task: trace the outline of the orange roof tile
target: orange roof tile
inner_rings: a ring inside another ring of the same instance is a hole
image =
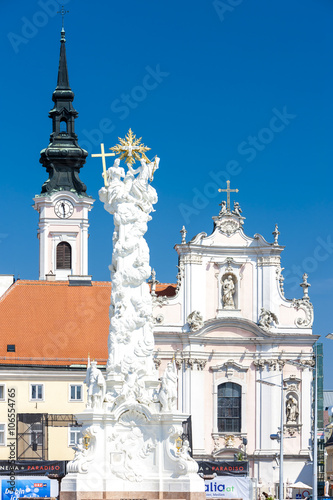
[[[0,325],[1,330],[0,351],[0,363],[15,364],[63,365],[82,364],[86,362],[88,354],[101,363],[106,362],[107,356],[107,341],[109,326],[109,310],[111,290],[111,282],[92,282],[92,286],[69,286],[68,281],[35,281],[17,280],[0,299]],[[169,284],[159,284],[156,288],[156,294],[170,296],[175,294],[175,285]],[[15,352],[7,352],[7,344],[15,344]]]

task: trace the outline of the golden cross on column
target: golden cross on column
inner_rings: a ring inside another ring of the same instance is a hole
[[[239,190],[237,189],[230,189],[230,180],[227,180],[227,189],[218,189],[219,192],[227,192],[227,212],[231,213],[230,212],[231,210],[230,207],[230,193],[233,192],[239,192]]]
[[[90,156],[95,157],[100,157],[102,158],[103,172],[104,183],[105,187],[108,187],[107,179],[106,164],[105,159],[106,157],[115,156],[115,153],[105,153],[104,147],[104,143],[101,143],[101,154],[93,154]]]

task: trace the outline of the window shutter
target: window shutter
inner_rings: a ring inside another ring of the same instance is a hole
[[[57,245],[56,258],[56,265],[57,269],[71,269],[71,247],[69,243],[65,242],[62,242]]]

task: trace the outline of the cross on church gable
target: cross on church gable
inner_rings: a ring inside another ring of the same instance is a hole
[[[229,213],[231,212],[230,203],[230,194],[231,192],[235,192],[237,193],[240,191],[237,189],[230,189],[230,180],[227,180],[227,189],[218,189],[219,192],[226,192],[227,194],[227,212]]]

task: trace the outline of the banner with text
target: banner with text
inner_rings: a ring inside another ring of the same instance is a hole
[[[2,500],[17,500],[21,497],[38,498],[46,497],[50,497],[50,479],[43,479],[42,481],[34,479],[17,479],[13,481],[7,480],[2,479],[1,483],[2,483],[1,491],[2,495]]]
[[[205,480],[205,486],[206,498],[217,498],[221,499],[226,498],[230,499],[235,498],[241,498],[244,500],[250,500],[250,494],[251,480],[247,477],[218,476],[211,480]]]
[[[215,473],[218,475],[234,476],[235,475],[248,475],[248,461],[198,461],[199,469],[198,473],[202,473],[205,475],[209,475]]]
[[[15,461],[0,461],[0,475],[7,475],[13,473],[16,475],[47,475],[52,474],[65,475],[66,471],[66,461],[50,461],[36,460],[32,461],[26,460],[17,460]]]

